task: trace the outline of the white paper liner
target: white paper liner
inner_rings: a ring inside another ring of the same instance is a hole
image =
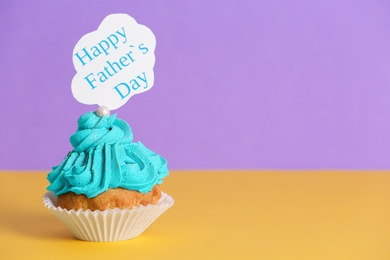
[[[174,199],[164,192],[158,204],[153,205],[141,206],[130,209],[120,210],[122,209],[110,209],[103,211],[80,210],[76,211],[63,209],[57,205],[57,197],[51,192],[47,192],[43,198],[44,205],[52,211],[55,215],[69,230],[77,239],[90,241],[103,242],[118,241],[131,239],[138,236],[154,221],[163,213],[174,204]]]

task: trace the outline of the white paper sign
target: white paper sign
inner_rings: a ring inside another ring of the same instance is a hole
[[[106,17],[99,26],[97,30],[83,36],[76,45],[73,51],[73,63],[77,72],[72,81],[72,92],[74,97],[80,102],[84,104],[94,104],[107,107],[111,110],[117,109],[126,103],[131,96],[144,92],[152,88],[154,81],[154,74],[153,69],[155,61],[155,57],[154,53],[156,44],[155,36],[150,29],[143,25],[138,24],[133,18],[125,14],[113,14]]]

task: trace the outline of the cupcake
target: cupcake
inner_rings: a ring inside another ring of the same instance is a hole
[[[141,142],[133,143],[133,136],[130,126],[124,121],[114,115],[110,116],[107,110],[100,109],[96,112],[89,112],[81,116],[78,120],[78,130],[69,138],[73,148],[60,165],[53,167],[47,178],[50,184],[44,198],[45,205],[66,225],[77,239],[92,241],[114,241],[130,239],[139,235],[159,216],[166,210],[173,205],[173,199],[162,191],[160,186],[164,178],[169,174],[166,160],[159,155],[146,148]]]

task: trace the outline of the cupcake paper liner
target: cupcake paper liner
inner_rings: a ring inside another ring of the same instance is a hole
[[[51,192],[47,192],[43,198],[44,205],[62,222],[77,239],[89,241],[104,242],[127,240],[139,236],[149,225],[174,204],[174,199],[164,192],[158,203],[154,205],[140,206],[130,209],[109,209],[104,211],[78,210],[67,210],[57,206],[57,197]]]

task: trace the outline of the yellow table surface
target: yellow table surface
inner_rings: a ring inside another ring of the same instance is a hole
[[[140,237],[131,240],[119,242],[87,242],[74,239],[65,226],[41,203],[47,184],[45,172],[13,172],[1,171],[0,178],[0,259],[267,259],[334,259],[353,260],[362,259],[373,260],[390,259],[390,172],[331,171],[173,171],[165,181],[162,189],[175,199],[175,205],[154,222]]]

